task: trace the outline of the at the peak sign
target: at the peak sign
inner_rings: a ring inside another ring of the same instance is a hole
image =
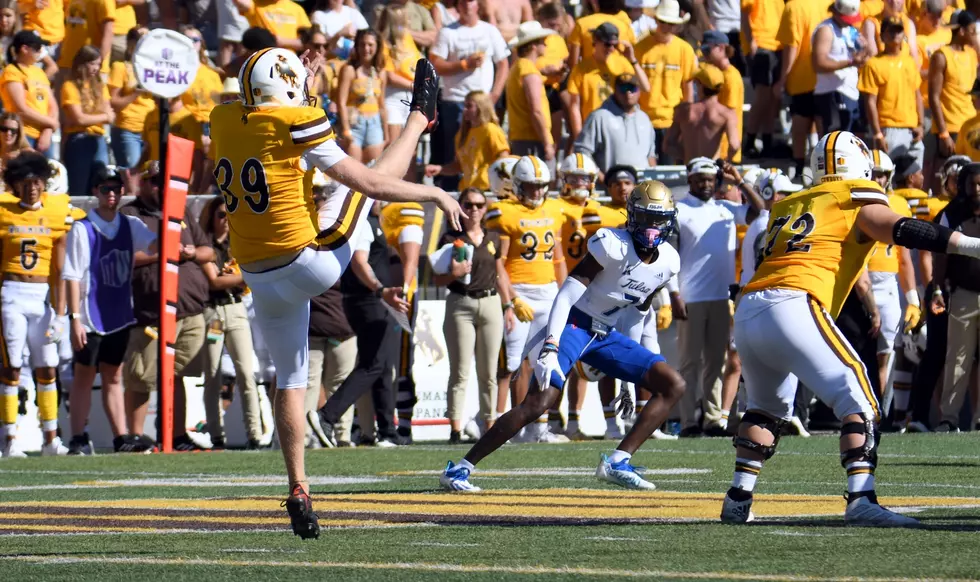
[[[143,36],[137,45],[133,58],[133,64],[137,79],[142,88],[156,96],[168,99],[176,97],[187,91],[194,80],[200,63],[199,54],[192,41],[184,35],[168,29],[155,29]]]

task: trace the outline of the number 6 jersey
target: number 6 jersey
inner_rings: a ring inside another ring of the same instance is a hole
[[[878,184],[867,180],[855,179],[821,184],[790,196],[773,205],[762,251],[762,261],[753,277],[743,291],[747,293],[768,289],[793,289],[806,292],[834,317],[838,315],[843,303],[867,263],[875,244],[874,240],[863,235],[855,223],[861,206],[871,203],[889,204],[887,196]]]

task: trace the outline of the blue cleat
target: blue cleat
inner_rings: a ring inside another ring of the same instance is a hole
[[[610,462],[609,458],[606,454],[601,454],[600,462],[596,471],[596,476],[599,480],[611,483],[628,489],[641,490],[655,490],[656,486],[652,483],[643,479],[640,475],[642,471],[642,467],[635,467],[627,461],[622,461],[615,463]]]
[[[454,465],[450,460],[444,472],[440,477],[440,484],[445,490],[454,492],[471,493],[480,492],[482,489],[474,485],[469,482],[470,470],[460,466]]]

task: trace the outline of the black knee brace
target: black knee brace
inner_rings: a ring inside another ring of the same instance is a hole
[[[745,448],[762,455],[766,461],[775,454],[776,450],[783,427],[787,424],[784,420],[776,419],[761,413],[754,411],[747,411],[739,423],[745,423],[761,427],[771,432],[774,438],[772,445],[768,446],[757,443],[747,438],[737,435],[733,437],[733,446],[737,448]]]
[[[851,422],[843,424],[841,428],[841,436],[849,434],[865,434],[865,441],[862,446],[849,449],[841,453],[841,462],[842,466],[846,466],[850,462],[865,459],[875,467],[877,464],[877,452],[880,434],[874,420],[865,414],[860,414],[864,422]]]

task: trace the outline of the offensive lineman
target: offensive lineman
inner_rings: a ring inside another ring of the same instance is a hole
[[[319,525],[310,500],[304,462],[305,428],[304,400],[308,377],[308,346],[309,300],[333,286],[349,264],[353,251],[351,242],[356,240],[372,204],[365,192],[382,201],[434,201],[457,229],[461,211],[457,202],[440,189],[402,181],[414,156],[418,138],[435,123],[438,76],[425,58],[418,61],[408,124],[371,171],[341,151],[324,110],[310,106],[309,87],[323,60],[303,61],[292,51],[267,47],[247,58],[239,73],[240,101],[216,106],[210,116],[217,185],[225,200],[231,228],[231,253],[241,266],[243,276],[253,294],[257,322],[267,340],[277,373],[276,423],[288,474],[290,494],[285,503],[294,533],[305,539],[319,537]],[[317,215],[310,190],[314,166],[345,186],[337,189]],[[399,292],[398,288],[377,289],[390,303]]]
[[[537,356],[532,389],[525,400],[502,417],[470,450],[459,464],[449,462],[440,480],[442,487],[450,491],[473,492],[481,490],[468,481],[476,463],[500,447],[523,427],[533,422],[559,398],[567,374],[579,360],[609,376],[637,384],[652,392],[653,397],[633,427],[611,455],[602,455],[596,474],[598,479],[633,489],[655,489],[654,485],[644,480],[630,463],[631,456],[663,422],[684,391],[684,383],[679,374],[669,366],[661,355],[650,352],[615,327],[623,312],[628,313],[632,324],[619,327],[624,331],[641,324],[654,296],[680,268],[678,253],[665,241],[675,228],[677,212],[669,189],[658,181],[647,181],[636,187],[629,200],[627,225],[622,229],[601,229],[588,241],[588,252],[562,286],[551,308],[547,326],[529,340],[530,353]]]
[[[774,455],[780,430],[792,414],[795,392],[794,375],[833,409],[841,420],[840,459],[847,472],[847,502],[845,524],[892,527],[916,525],[919,521],[884,509],[876,501],[874,472],[877,462],[879,406],[864,367],[833,321],[861,273],[876,241],[917,249],[980,257],[980,240],[932,223],[901,216],[890,209],[883,189],[872,180],[872,156],[865,143],[849,132],[835,131],[821,138],[810,157],[815,186],[773,205],[761,264],[740,298],[735,315],[735,340],[741,354],[748,402],[734,442],[737,452],[733,482],[723,502],[721,520],[729,524],[752,521],[752,494],[764,461]]]

